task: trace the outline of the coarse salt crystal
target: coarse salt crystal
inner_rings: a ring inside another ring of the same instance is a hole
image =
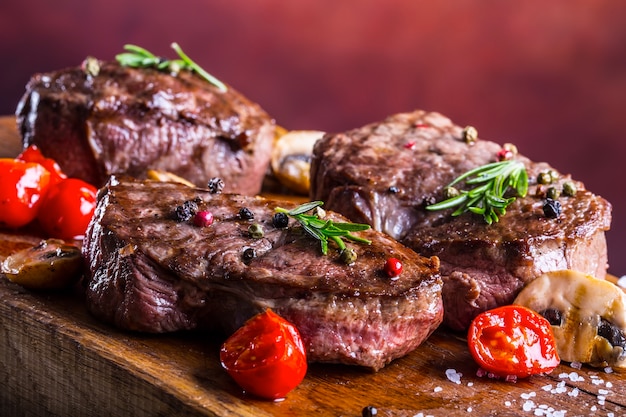
[[[613,373],[613,369],[610,367],[605,367],[604,369],[605,373],[609,374]]]
[[[523,410],[526,411],[530,411],[534,409],[535,408],[535,404],[532,400],[529,400],[525,401],[522,407]]]
[[[600,389],[599,388],[598,393],[602,395],[606,395],[609,394],[609,391],[605,389]]]
[[[445,373],[446,373],[446,375],[447,379],[456,384],[460,384],[461,380],[462,374],[457,372],[455,369],[447,369]]]
[[[606,382],[605,386],[608,388],[612,388],[613,386],[613,384],[609,381],[610,382]]]
[[[550,384],[544,386],[543,385],[542,390],[546,391],[550,391],[552,389],[552,385]]]
[[[436,393],[440,392],[444,389],[442,387],[438,386],[436,387],[435,387],[433,391]]]
[[[528,393],[523,393],[519,396],[523,399],[528,399],[532,398],[536,396],[536,393],[534,392],[530,392]]]
[[[511,406],[511,402],[507,400],[508,401],[504,401],[506,402],[504,403],[506,407],[510,407]]]
[[[580,370],[581,368],[582,370],[582,363],[580,362],[571,362],[570,365],[572,368]]]
[[[572,397],[577,397],[579,393],[579,389],[577,388],[575,388],[567,394]]]

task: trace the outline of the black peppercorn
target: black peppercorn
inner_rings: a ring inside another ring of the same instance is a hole
[[[249,209],[245,207],[244,207],[239,210],[239,217],[243,220],[250,220],[254,219],[254,215],[253,212]]]
[[[217,194],[221,193],[225,185],[222,179],[217,177],[216,177],[209,179],[207,186],[211,194]]]
[[[173,214],[175,220],[179,222],[183,222],[188,220],[192,218],[196,213],[198,209],[197,203],[193,201],[185,201],[183,204],[176,207]]]
[[[561,213],[561,205],[559,201],[551,199],[552,198],[547,198],[544,203],[543,208],[544,215],[549,218],[558,218]]]
[[[377,409],[373,406],[367,406],[363,408],[362,413],[362,417],[372,417],[377,415]]]
[[[288,227],[289,219],[288,215],[285,213],[280,212],[273,215],[272,221],[275,228],[284,228]]]
[[[243,252],[242,257],[245,263],[247,263],[249,262],[256,257],[256,252],[254,248],[247,247]]]

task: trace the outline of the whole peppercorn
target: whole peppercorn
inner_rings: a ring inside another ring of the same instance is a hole
[[[444,197],[445,199],[449,199],[457,196],[461,194],[460,193],[455,187],[448,186],[444,188]]]
[[[538,184],[542,184],[546,185],[547,184],[551,184],[553,180],[552,176],[549,171],[543,171],[538,174],[537,180]]]
[[[370,405],[363,408],[362,413],[362,417],[373,417],[377,415],[377,409],[373,406]]]
[[[478,138],[478,136],[477,129],[472,126],[467,126],[463,129],[462,133],[462,137],[463,141],[469,144],[475,143]]]
[[[207,227],[211,225],[213,223],[214,219],[213,214],[209,211],[200,211],[195,214],[193,221],[195,225],[199,227]]]
[[[575,184],[571,181],[566,181],[563,185],[563,194],[567,196],[571,197],[575,196],[577,192],[577,188]]]
[[[262,227],[262,226],[257,223],[253,223],[255,224],[250,225],[248,229],[248,232],[252,238],[257,239],[261,239],[264,235],[264,231]]]
[[[548,218],[557,218],[560,216],[561,212],[561,205],[559,201],[551,199],[552,198],[546,198],[545,203],[544,201],[543,209],[544,215]]]
[[[384,266],[384,271],[388,277],[393,279],[398,277],[402,273],[403,267],[401,261],[396,258],[388,258]]]
[[[175,220],[179,222],[183,222],[188,220],[192,218],[195,214],[198,209],[198,205],[193,201],[185,201],[183,204],[176,207],[173,214]]]
[[[273,215],[272,222],[275,228],[284,228],[288,227],[289,219],[288,215],[285,213],[280,212]]]
[[[250,220],[254,219],[254,214],[251,210],[246,207],[244,207],[240,209],[238,214],[241,219],[244,220]]]
[[[547,191],[546,196],[551,199],[556,200],[560,197],[560,191],[555,187],[549,187]]]
[[[207,187],[212,194],[217,194],[221,193],[225,185],[222,179],[217,177],[213,177],[215,178],[211,178],[208,182]]]
[[[253,248],[247,247],[249,248],[244,249],[242,256],[243,260],[245,263],[249,263],[250,261],[256,257],[256,250]]]
[[[347,265],[351,265],[355,263],[358,256],[355,250],[351,248],[346,248],[341,251],[340,256],[341,261]]]

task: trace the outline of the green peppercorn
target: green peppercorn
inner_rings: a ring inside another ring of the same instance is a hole
[[[563,194],[569,197],[571,197],[575,196],[577,192],[577,188],[573,181],[566,181],[563,185]]]
[[[557,188],[553,187],[550,187],[547,191],[546,196],[551,199],[555,200],[559,198],[560,196],[560,192]]]
[[[447,199],[453,198],[459,195],[461,193],[454,187],[445,187],[444,190],[444,198]]]
[[[463,129],[462,133],[462,137],[463,141],[469,144],[474,143],[478,138],[478,136],[477,129],[472,126],[467,126]]]
[[[543,171],[538,174],[537,180],[538,184],[551,184],[553,180],[552,176],[549,171]]]
[[[82,65],[82,68],[85,73],[89,76],[94,77],[98,76],[98,75],[100,71],[100,64],[99,60],[94,57],[90,56],[88,56],[84,61]]]
[[[341,260],[347,265],[350,265],[356,262],[357,256],[357,254],[355,250],[351,248],[346,248],[341,251],[340,256]]]
[[[557,171],[553,170],[548,170],[548,172],[552,180],[552,182],[556,182],[559,178],[560,177]]]
[[[250,225],[248,229],[248,231],[251,237],[255,239],[259,239],[263,237],[264,235],[264,231],[261,225],[257,223],[253,223],[255,224]]]

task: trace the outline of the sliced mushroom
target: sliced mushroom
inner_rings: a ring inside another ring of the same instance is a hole
[[[30,289],[58,289],[67,287],[78,280],[83,270],[83,261],[81,250],[76,246],[67,244],[63,241],[56,239],[48,239],[31,248],[24,249],[9,256],[2,262],[0,270],[9,280]]]
[[[271,159],[271,164],[272,170],[275,176],[282,185],[297,193],[304,194],[308,194],[310,186],[310,166],[314,143],[323,136],[325,132],[313,130],[295,130],[289,131],[278,137],[274,143]]]
[[[598,279],[582,273],[570,270],[564,270],[546,273],[528,284],[515,299],[514,303],[528,307],[541,314],[551,323],[557,344],[558,353],[562,360],[570,362],[579,362],[599,367],[609,366],[619,368],[626,368],[626,295],[619,287],[608,281]]]

